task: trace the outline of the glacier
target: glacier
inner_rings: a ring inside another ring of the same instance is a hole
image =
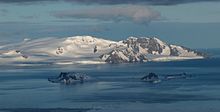
[[[198,52],[194,50],[181,46],[166,43],[159,39],[155,37],[129,37],[125,40],[117,41],[108,40],[91,36],[72,36],[74,37],[58,38],[52,38],[28,39],[24,39],[24,41],[16,43],[0,45],[0,64],[13,64],[20,63],[18,64],[44,63],[57,64],[61,65],[70,64],[89,64],[122,63],[149,62],[147,61],[171,61],[191,59],[201,59],[205,58],[204,53]]]

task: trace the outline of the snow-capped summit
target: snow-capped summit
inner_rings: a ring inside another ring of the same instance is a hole
[[[86,45],[90,44],[94,44],[102,46],[105,46],[112,43],[117,43],[115,41],[105,40],[100,38],[96,38],[91,36],[76,36],[74,37],[69,37],[62,43],[70,44],[68,43],[81,44],[88,44]]]
[[[117,42],[103,39],[97,38],[90,36],[77,36],[73,37],[69,37],[62,42],[63,43],[59,45],[61,46],[58,46],[55,52],[55,55],[60,55],[70,57],[68,56],[75,57],[84,57],[93,56],[94,54],[97,55],[97,54],[102,55],[99,53],[104,53],[109,51],[107,50],[111,50],[114,49],[115,46],[118,46],[118,44]]]

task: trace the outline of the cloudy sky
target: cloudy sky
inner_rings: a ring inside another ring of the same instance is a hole
[[[129,36],[155,36],[167,42],[183,45],[194,48],[220,48],[219,41],[220,43],[220,0],[0,0],[0,45],[2,42],[15,41],[20,41],[25,38],[63,37],[78,35],[90,35],[108,39],[119,40],[127,38]]]

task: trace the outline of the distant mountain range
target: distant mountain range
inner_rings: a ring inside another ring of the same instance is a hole
[[[56,64],[70,64],[81,63],[86,64],[107,63],[132,63],[136,62],[159,61],[170,61],[174,60],[195,59],[202,59],[205,57],[204,54],[185,47],[165,43],[157,38],[139,37],[140,38],[134,37],[130,37],[125,40],[119,41],[118,42],[94,37],[90,36],[73,36],[75,37],[59,38],[46,38],[30,40],[31,39],[25,39],[23,42],[4,45],[0,45],[0,63],[6,63],[4,62],[12,63],[19,62],[24,63],[28,62],[29,63],[44,62]]]

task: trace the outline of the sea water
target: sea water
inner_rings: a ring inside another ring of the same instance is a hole
[[[45,112],[49,111],[66,112],[127,112],[147,112],[145,111],[161,112],[220,112],[220,54],[219,50],[208,50],[213,55],[209,58],[201,60],[192,60],[169,62],[152,62],[128,64],[112,64],[90,65],[60,65],[42,64],[7,65],[0,65],[0,111],[5,112],[24,112],[35,111]],[[86,73],[91,79],[83,83],[78,83],[67,85],[66,84],[52,83],[47,80],[50,77],[54,77],[58,76],[60,72],[79,72]],[[160,83],[155,84],[144,82],[139,79],[151,71],[159,75],[162,80]],[[184,72],[193,76],[192,77],[184,79],[163,80],[163,76],[170,74],[182,73]]]

